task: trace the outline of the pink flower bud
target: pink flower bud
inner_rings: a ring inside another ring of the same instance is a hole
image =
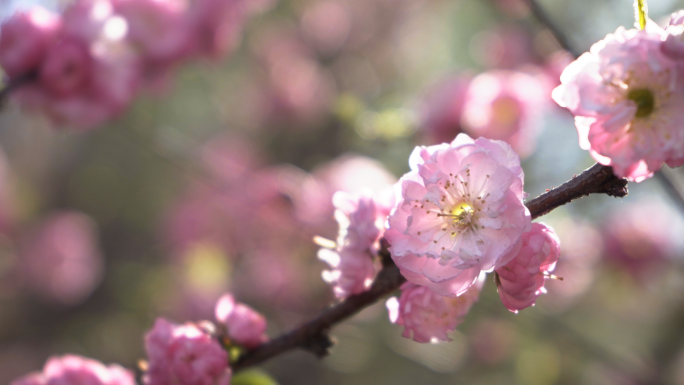
[[[421,286],[408,282],[402,285],[400,298],[392,297],[386,303],[389,313],[391,322],[404,326],[403,337],[412,339],[417,342],[423,343],[441,341],[451,341],[447,334],[455,330],[456,326],[461,323],[473,304],[478,300],[480,291],[484,282],[484,272],[473,286],[457,297],[445,297],[434,292],[425,286]]]
[[[135,385],[134,376],[132,372],[117,365],[106,366],[97,361],[74,355],[67,355],[60,357],[53,357],[48,360],[45,365],[42,373],[33,373],[14,381],[9,385],[72,385],[77,384],[100,385]]]
[[[219,300],[216,305],[215,314],[217,320],[226,325],[229,338],[242,345],[248,348],[252,348],[258,346],[268,340],[265,332],[267,325],[265,318],[260,314],[248,306],[241,303],[236,302],[231,294],[225,294]]]
[[[552,228],[540,223],[534,223],[531,230],[523,235],[523,246],[512,261],[495,270],[498,276],[497,284],[500,297],[507,309],[515,313],[534,304],[537,298],[543,291],[544,283],[548,273],[553,271],[560,254],[560,241]]]
[[[158,318],[152,330],[145,335],[145,346],[149,362],[149,367],[143,378],[144,384],[149,385],[189,384],[196,385],[230,385],[231,372],[228,366],[228,354],[211,336],[194,324],[190,323],[182,325],[174,324],[162,318]]]
[[[25,12],[19,12],[3,23],[0,29],[0,65],[10,78],[25,75],[36,70],[42,61],[49,46],[55,42],[56,34],[60,27],[61,22],[60,18],[41,7],[37,7]]]

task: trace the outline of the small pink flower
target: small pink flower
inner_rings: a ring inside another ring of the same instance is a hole
[[[324,271],[322,275],[325,281],[333,286],[333,291],[338,298],[342,298],[365,291],[369,288],[376,273],[373,259],[379,247],[378,242],[384,231],[384,224],[392,206],[393,201],[390,188],[385,192],[381,192],[372,198],[368,192],[359,195],[342,192],[337,192],[333,197],[333,203],[336,208],[335,216],[339,225],[339,232],[337,242],[331,249],[325,248],[319,249],[318,258],[328,264],[333,269]]]
[[[97,385],[135,385],[135,381],[133,373],[117,365],[106,366],[97,361],[74,355],[67,355],[59,357],[53,357],[48,360],[45,365],[42,373],[33,373],[14,381],[9,385],[74,385],[78,384]]]
[[[322,276],[325,282],[333,286],[333,292],[337,298],[345,298],[353,294],[357,294],[365,291],[369,289],[376,274],[372,256],[367,250],[359,250],[351,248],[341,248],[338,250],[333,250],[325,248],[321,248],[318,253],[318,258],[328,264],[332,270],[324,270]]]
[[[389,228],[384,235],[391,245],[392,257],[404,276],[415,284],[427,286],[441,295],[456,296],[466,291],[483,271],[491,271],[509,262],[521,247],[521,235],[531,227],[530,215],[523,203],[523,173],[518,155],[504,142],[480,138],[475,141],[461,133],[452,143],[416,148],[408,160],[412,170],[395,185],[397,192],[397,206],[388,220]]]
[[[248,348],[255,348],[268,340],[265,332],[267,325],[265,318],[260,314],[248,306],[241,303],[236,302],[231,294],[225,294],[219,300],[216,305],[215,312],[215,316],[218,321],[226,325],[228,332],[228,337],[238,343]]]
[[[194,0],[188,14],[188,26],[192,34],[191,51],[196,54],[214,59],[218,59],[232,50],[240,38],[243,20],[245,16],[245,3],[240,0]]]
[[[615,33],[593,45],[590,52],[584,54],[565,69],[561,77],[561,85],[553,91],[553,98],[560,106],[568,108],[575,117],[581,148],[588,150],[597,162],[612,167],[616,175],[638,182],[648,178],[665,163],[672,167],[684,164],[684,133],[678,124],[684,119],[684,110],[680,107],[684,102],[677,64],[661,52],[661,41],[665,35],[659,27],[649,24],[645,30],[619,28]]]
[[[417,342],[423,343],[441,341],[451,341],[447,334],[455,330],[456,326],[461,323],[473,304],[478,300],[480,291],[484,282],[485,274],[482,274],[478,280],[477,284],[472,285],[469,289],[457,297],[446,297],[438,294],[426,287],[407,282],[402,285],[400,298],[392,297],[386,302],[391,322],[404,326],[403,337],[412,339]]]
[[[22,254],[22,266],[26,283],[35,291],[45,298],[68,305],[74,305],[82,302],[90,295],[100,282],[103,268],[103,260],[98,248],[96,224],[88,217],[78,212],[59,212],[51,215],[42,222],[36,232],[30,237]]]
[[[92,128],[120,114],[130,101],[137,88],[138,78],[138,70],[129,47],[124,42],[127,26],[124,19],[113,14],[111,2],[104,0],[80,0],[65,10],[60,29],[56,31],[55,42],[45,53],[40,64],[38,81],[23,86],[12,92],[12,98],[25,108],[44,113],[57,125],[64,125],[83,130]]]
[[[172,384],[195,385],[230,385],[231,372],[228,366],[228,354],[211,336],[194,324],[190,323],[182,325],[173,324],[162,318],[158,318],[152,330],[145,335],[145,346],[149,362],[149,367],[143,378],[145,385],[167,385]]]
[[[27,11],[16,13],[0,26],[0,65],[8,76],[12,78],[28,74],[36,70],[44,58],[48,47],[55,42],[56,34],[60,27],[61,22],[60,18],[41,7],[36,7]]]
[[[531,230],[523,235],[523,246],[513,260],[496,270],[499,296],[507,309],[515,313],[534,304],[537,298],[544,290],[544,283],[549,272],[553,271],[560,254],[560,241],[552,228],[540,223],[534,223]]]
[[[482,73],[472,80],[468,89],[462,117],[463,129],[471,136],[506,141],[520,155],[524,157],[529,155],[534,150],[536,137],[538,133],[540,121],[544,109],[547,105],[546,93],[548,88],[544,78],[523,72],[498,70]]]

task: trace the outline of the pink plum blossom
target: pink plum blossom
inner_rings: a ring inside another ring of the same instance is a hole
[[[466,95],[470,81],[470,77],[462,75],[444,81],[428,93],[423,100],[421,110],[421,127],[423,127],[425,134],[429,143],[440,143],[449,141],[462,131],[461,122]]]
[[[608,262],[626,272],[637,281],[643,282],[660,272],[666,267],[671,256],[677,252],[675,241],[682,232],[682,224],[678,217],[672,215],[670,209],[662,204],[657,204],[650,202],[622,207],[606,216],[601,227],[601,231],[605,248],[604,256]]]
[[[500,298],[507,309],[515,313],[534,304],[537,298],[544,291],[544,284],[549,272],[553,271],[560,254],[560,241],[552,228],[540,223],[534,223],[531,230],[523,235],[523,246],[513,260],[496,270],[497,278],[497,285]]]
[[[461,323],[473,304],[477,301],[484,281],[485,274],[483,272],[476,283],[458,297],[446,297],[438,294],[426,287],[407,282],[402,285],[400,298],[392,297],[386,302],[391,322],[404,326],[403,337],[412,339],[417,342],[423,343],[441,341],[451,341],[447,334],[455,330],[456,326]]]
[[[473,137],[481,137],[505,141],[522,157],[528,156],[534,149],[543,111],[548,104],[546,93],[548,89],[544,78],[540,75],[534,75],[523,72],[498,70],[480,74],[471,81],[465,96],[462,121],[464,131]]]
[[[188,4],[187,0],[113,0],[114,8],[117,14],[125,18],[128,28],[126,39],[133,47],[140,63],[143,79],[153,85],[163,82],[177,63],[187,56],[190,46],[191,35],[188,31],[187,22]]]
[[[357,294],[365,291],[369,289],[376,274],[372,256],[368,251],[349,248],[342,248],[338,250],[333,250],[325,248],[321,248],[318,253],[318,259],[322,260],[330,266],[331,270],[324,270],[322,274],[324,281],[333,286],[333,292],[337,298],[345,298],[353,294]]]
[[[561,77],[561,85],[553,91],[553,98],[560,106],[568,108],[574,116],[581,148],[588,150],[597,162],[612,167],[616,175],[638,183],[648,178],[666,163],[673,168],[684,163],[684,133],[678,125],[684,117],[682,88],[676,63],[662,53],[661,44],[664,34],[660,28],[651,23],[644,30],[618,28],[615,33],[593,45],[590,52],[584,54],[565,69]]]
[[[33,373],[13,381],[10,385],[125,385],[135,385],[134,373],[117,365],[106,366],[97,361],[74,355],[66,355],[59,357],[52,357],[46,363],[41,373]]]
[[[91,219],[82,213],[70,211],[65,211],[52,214],[43,220],[36,231],[30,237],[21,255],[21,260],[25,281],[32,289],[45,298],[68,305],[75,305],[85,300],[100,283],[103,267],[103,261],[98,246],[96,225]]]
[[[529,231],[531,225],[530,214],[523,202],[523,173],[518,155],[504,142],[481,138],[474,141],[465,134],[459,134],[452,143],[416,148],[409,159],[410,170],[396,185],[397,205],[389,219],[385,238],[390,242],[392,257],[404,276],[412,283],[428,287],[441,295],[458,296],[469,288],[481,273],[501,267],[514,258],[522,244],[522,233]]]
[[[36,7],[26,11],[20,11],[15,14],[0,27],[0,66],[11,79],[29,74],[37,70],[45,55],[48,47],[55,42],[57,32],[62,24],[59,16],[53,14],[41,7]]]
[[[142,379],[146,385],[167,385],[172,384],[195,385],[230,385],[231,372],[228,366],[228,354],[211,336],[194,324],[190,323],[182,325],[174,324],[162,318],[158,318],[152,330],[145,335],[145,347],[150,366]]]
[[[338,298],[342,298],[365,291],[369,288],[376,273],[373,258],[379,248],[378,241],[384,231],[384,224],[392,206],[393,199],[388,188],[385,194],[381,193],[373,198],[369,193],[358,195],[341,192],[337,192],[333,197],[333,203],[337,209],[335,215],[339,225],[339,234],[335,247],[319,249],[318,257],[332,268],[323,272],[323,277],[325,281],[333,286],[333,291]]]
[[[58,125],[64,125],[83,130],[89,129],[110,119],[122,112],[131,99],[137,87],[138,75],[132,54],[123,40],[126,33],[127,25],[124,19],[114,15],[111,4],[105,0],[81,0],[65,10],[60,30],[56,32],[55,42],[45,49],[40,65],[38,81],[32,82],[14,91],[12,96],[19,104],[28,109],[42,112]]]
[[[665,55],[674,60],[679,60],[684,59],[684,10],[673,13],[666,29],[664,40],[661,45],[661,50]]]
[[[267,326],[265,318],[260,314],[248,306],[242,303],[236,302],[231,294],[224,294],[218,301],[215,308],[215,316],[217,320],[226,326],[228,333],[228,337],[232,340],[248,348],[253,348],[267,341],[268,337],[264,334]]]
[[[203,56],[213,59],[218,59],[234,48],[240,37],[243,20],[245,16],[245,2],[241,0],[194,0],[187,15],[189,28],[192,35],[191,52],[196,55]]]

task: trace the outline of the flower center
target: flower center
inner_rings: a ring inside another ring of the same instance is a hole
[[[447,224],[462,229],[469,226],[471,223],[472,218],[475,211],[472,206],[465,202],[463,202],[456,205],[450,210],[445,213],[437,215],[444,217]]]
[[[654,94],[651,90],[644,88],[630,90],[627,97],[636,103],[638,108],[635,116],[639,118],[647,117],[653,112],[655,105],[655,98]]]

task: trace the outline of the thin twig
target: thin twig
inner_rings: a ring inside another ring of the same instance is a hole
[[[327,334],[332,326],[349,318],[365,308],[398,289],[405,280],[392,260],[387,248],[389,245],[383,239],[383,246],[380,255],[383,263],[383,267],[369,291],[354,295],[326,310],[316,318],[246,353],[232,367],[235,372],[261,363],[280,354],[297,348],[301,348],[312,352],[319,357],[324,357],[331,343]],[[617,197],[627,196],[627,181],[614,176],[611,168],[597,164],[558,187],[545,192],[538,197],[526,203],[533,219],[545,214],[573,200],[590,194],[601,193]]]
[[[546,28],[550,30],[561,47],[572,54],[576,59],[579,55],[579,52],[574,49],[569,39],[556,25],[551,19],[550,17],[537,0],[527,0],[529,8],[533,14]]]

